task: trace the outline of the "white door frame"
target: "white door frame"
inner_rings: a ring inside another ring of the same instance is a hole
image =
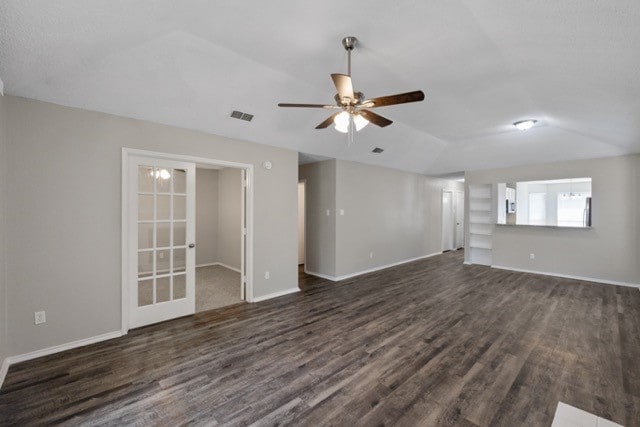
[[[121,163],[121,210],[122,214],[121,222],[121,331],[123,335],[128,333],[129,327],[129,271],[131,259],[129,244],[129,219],[130,213],[128,200],[129,186],[129,172],[130,156],[143,156],[167,160],[180,161],[242,169],[246,170],[246,204],[245,208],[246,224],[246,267],[244,273],[246,281],[246,301],[253,302],[254,298],[253,291],[253,235],[254,169],[254,164],[233,162],[200,157],[150,151],[123,147]]]

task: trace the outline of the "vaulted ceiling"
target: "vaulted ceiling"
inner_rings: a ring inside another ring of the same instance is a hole
[[[618,155],[640,151],[640,3],[636,0],[541,0],[357,1],[329,0],[318,2],[287,0],[262,1],[146,0],[62,0],[58,1],[6,0],[0,2],[0,75],[8,94],[162,123],[292,149],[313,155],[339,158],[429,174],[437,174],[521,164]],[[386,129],[370,125],[356,134],[354,144],[347,147],[347,136],[330,128],[319,131],[313,128],[330,113],[324,110],[278,109],[277,102],[332,103],[335,91],[329,73],[346,72],[346,54],[340,43],[343,36],[356,35],[361,42],[353,55],[353,86],[369,98],[420,89],[427,93],[425,102],[380,108],[375,111],[395,121]],[[537,118],[537,126],[524,133],[510,124],[524,118]],[[256,115],[251,123],[228,117],[233,109]],[[373,147],[385,148],[381,156],[370,153]]]

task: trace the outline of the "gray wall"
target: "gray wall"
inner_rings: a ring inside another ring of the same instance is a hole
[[[442,189],[463,189],[463,184],[455,182],[431,178],[426,176],[382,167],[338,160],[337,165],[336,192],[336,276],[346,275],[442,251]]]
[[[241,226],[242,222],[241,213],[241,197],[242,193],[241,182],[241,169],[226,168],[219,171],[218,192],[218,231],[217,254],[217,261],[235,269],[240,269],[241,257]]]
[[[211,264],[218,261],[217,245],[218,239],[218,170],[197,168],[196,175],[196,265]]]
[[[620,157],[575,161],[466,172],[466,185],[472,184],[525,181],[582,177],[592,177],[592,229],[567,229],[496,226],[493,237],[493,264],[506,267],[638,284],[640,280],[640,192],[640,154]],[[535,260],[529,259],[529,253],[535,253]]]
[[[338,277],[439,252],[442,246],[442,189],[461,190],[465,189],[462,183],[434,178],[387,168],[339,160],[329,160],[300,167],[300,178],[306,179],[307,191],[307,224],[306,229],[307,271]],[[325,216],[328,208],[331,215]]]
[[[305,232],[306,248],[306,271],[318,273],[335,277],[336,253],[336,224],[335,219],[336,195],[336,160],[327,160],[325,161],[299,166],[299,179],[306,179],[306,228]],[[329,215],[325,214],[329,210]]]
[[[5,219],[6,215],[6,199],[7,163],[7,138],[6,133],[7,125],[5,107],[5,98],[0,95],[0,365],[9,354],[8,349],[7,320],[7,303],[6,296],[7,292],[6,269],[6,223]]]
[[[7,252],[8,354],[15,355],[119,330],[121,323],[121,148],[126,147],[255,164],[254,279],[255,297],[297,287],[297,240],[296,236],[297,152],[168,126],[65,107],[16,97],[5,97],[8,138],[7,162],[8,166],[7,230]],[[33,326],[33,312],[47,310],[47,324]],[[270,171],[260,166],[267,159],[275,165]],[[271,271],[271,280],[264,279],[264,271]]]

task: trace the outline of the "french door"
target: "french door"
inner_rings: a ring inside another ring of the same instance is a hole
[[[129,159],[129,186],[128,190],[129,220],[129,329],[195,313],[195,164],[150,157],[131,155]]]

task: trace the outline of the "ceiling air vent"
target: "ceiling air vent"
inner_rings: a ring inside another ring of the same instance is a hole
[[[249,122],[253,119],[254,115],[235,110],[231,113],[231,117],[237,119],[244,120]]]
[[[379,154],[383,152],[384,150],[384,149],[377,147],[372,150],[372,153]]]

